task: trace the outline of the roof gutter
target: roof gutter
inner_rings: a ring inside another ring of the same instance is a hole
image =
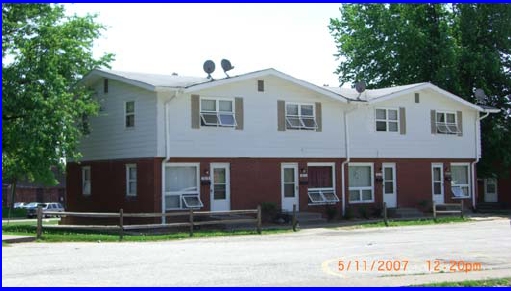
[[[345,194],[346,190],[345,173],[345,165],[349,163],[350,161],[350,148],[349,131],[348,118],[348,114],[358,109],[358,106],[352,108],[348,110],[343,111],[345,139],[345,148],[346,160],[342,162],[341,167],[341,174],[342,186],[341,191],[342,199],[342,216],[346,215],[345,214],[346,208],[346,201]]]
[[[165,163],[169,161],[170,157],[170,131],[169,114],[168,110],[170,102],[179,94],[183,92],[180,90],[175,90],[173,95],[164,103],[164,119],[165,127],[164,125],[165,131],[165,158],[162,162],[162,182],[161,186],[162,192],[162,200],[161,204],[162,208],[161,209],[162,213],[165,213],[165,172],[164,174],[165,168]],[[162,216],[161,224],[166,224],[166,217]]]

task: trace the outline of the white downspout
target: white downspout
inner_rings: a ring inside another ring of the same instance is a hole
[[[356,107],[349,110],[345,110],[343,116],[344,120],[345,132],[345,147],[346,159],[341,165],[341,172],[342,186],[341,191],[342,199],[342,216],[346,215],[345,214],[346,205],[345,196],[345,165],[350,162],[349,131],[348,120],[347,115],[357,109],[356,108]]]
[[[165,164],[170,158],[170,131],[169,120],[168,105],[173,99],[177,97],[178,91],[177,89],[172,96],[164,104],[164,117],[165,139],[165,158],[162,162],[162,186],[161,184],[162,190],[162,200],[161,205],[162,213],[165,213]],[[165,217],[162,217],[162,224],[166,223]]]
[[[486,114],[480,117],[477,117],[475,123],[475,147],[476,159],[471,165],[471,169],[472,173],[471,174],[473,179],[472,186],[472,205],[474,210],[476,207],[476,200],[475,196],[476,190],[477,178],[475,175],[475,167],[477,163],[478,163],[480,159],[480,155],[478,150],[479,146],[482,146],[477,142],[479,141],[480,127],[480,121],[485,118],[490,114],[490,112],[486,112]],[[479,123],[479,127],[478,129],[478,125]]]

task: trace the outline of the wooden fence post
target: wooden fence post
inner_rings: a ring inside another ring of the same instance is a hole
[[[293,231],[297,232],[296,225],[297,227],[296,214],[296,204],[293,204],[292,222],[292,227]]]
[[[189,221],[190,225],[189,236],[191,237],[194,235],[193,231],[194,233],[194,223],[193,210],[194,209],[190,208],[189,213]]]
[[[437,216],[436,211],[436,203],[433,199],[433,216],[436,221]]]
[[[461,202],[460,208],[461,206],[460,213],[461,211],[460,215],[461,213],[461,218],[464,218],[464,211],[463,213],[464,209],[464,202],[462,198],[461,200],[460,204]]]
[[[256,226],[258,235],[259,234],[261,234],[262,230],[261,232],[262,227],[261,214],[261,205],[258,205],[257,208],[257,224]]]
[[[123,232],[124,228],[123,230],[123,209],[121,208],[119,212],[119,235],[121,242],[123,239],[124,234]]]
[[[37,225],[36,234],[36,238],[39,239],[42,237],[42,213],[43,215],[42,211],[42,207],[39,205],[37,208]]]
[[[387,226],[388,228],[387,210],[387,205],[385,201],[383,204],[384,223],[386,227]]]

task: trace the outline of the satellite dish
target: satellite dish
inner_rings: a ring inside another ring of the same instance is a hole
[[[232,70],[234,68],[231,64],[229,60],[225,59],[222,59],[221,62],[221,66],[224,71],[224,72],[229,79],[229,74],[228,76],[227,71]]]
[[[483,103],[487,97],[485,94],[483,89],[479,88],[475,90],[474,94],[476,98],[479,103]]]
[[[361,94],[361,93],[365,91],[366,87],[366,85],[364,81],[360,81],[356,83],[355,86],[356,91]]]
[[[212,61],[211,60],[207,60],[206,62],[205,60],[203,67],[204,71],[208,74],[208,79],[212,79],[211,74],[212,73],[215,71],[215,63]]]

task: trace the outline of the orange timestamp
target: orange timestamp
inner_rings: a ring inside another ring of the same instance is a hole
[[[451,260],[447,261],[441,260],[427,260],[426,263],[427,270],[431,272],[463,272],[467,273],[473,271],[482,271],[482,263],[478,262],[470,262],[462,260]]]
[[[342,272],[345,271],[360,271],[364,272],[366,271],[373,272],[393,272],[406,271],[408,266],[409,262],[408,260],[338,260],[338,271]]]

